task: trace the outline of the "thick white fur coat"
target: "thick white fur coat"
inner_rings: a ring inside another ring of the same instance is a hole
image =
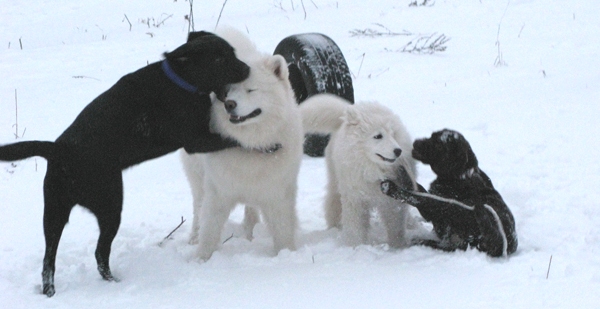
[[[201,259],[207,260],[220,245],[222,228],[236,204],[247,205],[244,226],[246,237],[251,239],[253,227],[259,219],[257,211],[261,212],[272,235],[276,252],[282,249],[295,250],[295,233],[297,225],[296,208],[297,178],[302,157],[303,129],[299,112],[288,77],[287,65],[284,58],[260,53],[248,38],[236,30],[226,29],[216,32],[235,48],[237,57],[248,64],[251,69],[250,77],[241,83],[232,85],[225,99],[237,102],[237,107],[228,114],[222,102],[214,98],[211,119],[212,130],[239,142],[242,146],[213,153],[189,155],[182,151],[180,156],[194,196],[194,220],[190,242],[199,244],[198,255]],[[238,124],[230,121],[231,113],[247,116],[258,109],[261,113]],[[281,146],[275,152],[268,152],[275,146]]]

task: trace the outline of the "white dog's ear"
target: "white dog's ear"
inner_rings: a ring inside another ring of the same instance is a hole
[[[289,76],[289,73],[286,61],[285,60],[281,55],[276,55],[269,57],[266,62],[266,66],[278,79],[283,80],[287,80]]]

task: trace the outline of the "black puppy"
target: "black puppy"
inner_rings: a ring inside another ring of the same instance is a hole
[[[478,166],[478,161],[467,140],[458,132],[445,129],[434,133],[431,137],[414,141],[412,154],[415,159],[430,165],[437,177],[431,184],[429,193],[419,184],[419,192],[400,188],[390,181],[384,181],[381,185],[383,193],[412,205],[417,208],[425,220],[432,222],[435,231],[440,241],[422,241],[427,245],[448,251],[459,249],[466,250],[470,245],[494,257],[505,256],[516,251],[518,244],[513,215],[498,192],[494,188],[490,179]],[[400,178],[409,177],[404,170],[399,170]]]
[[[86,106],[76,119],[55,142],[39,141],[20,142],[0,147],[0,161],[13,161],[39,155],[48,160],[47,171],[44,181],[44,216],[43,221],[46,246],[43,264],[43,293],[49,297],[55,294],[54,281],[55,259],[62,232],[72,209],[77,204],[86,207],[96,216],[100,230],[95,256],[100,274],[106,280],[115,280],[109,266],[111,245],[120,225],[123,196],[122,170],[131,166],[169,153],[183,147],[187,152],[207,152],[219,150],[236,145],[235,141],[227,140],[209,132],[210,92],[219,90],[227,84],[240,82],[249,76],[249,67],[235,57],[234,50],[227,42],[213,34],[205,32],[190,33],[187,43],[164,55],[166,59],[149,65],[120,79],[117,83]]]

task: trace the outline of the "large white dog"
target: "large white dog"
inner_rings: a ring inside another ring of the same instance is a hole
[[[278,55],[272,56],[258,52],[254,44],[242,33],[232,29],[227,29],[216,32],[235,48],[237,57],[250,66],[250,77],[244,81],[230,86],[224,98],[214,99],[211,115],[211,126],[212,130],[239,142],[242,146],[208,154],[189,155],[182,151],[181,156],[184,168],[192,190],[194,201],[194,218],[190,242],[199,244],[198,256],[206,261],[219,246],[222,229],[231,212],[237,204],[247,205],[244,226],[247,238],[252,238],[252,229],[259,219],[257,209],[261,212],[273,237],[275,250],[287,249],[294,250],[297,221],[296,210],[297,178],[302,157],[303,130],[301,118],[288,77],[288,69],[285,59]]]
[[[398,202],[381,193],[380,182],[384,179],[395,179],[401,186],[414,188],[416,172],[415,163],[411,156],[412,140],[398,117],[389,109],[377,103],[364,103],[352,105],[338,96],[323,94],[310,97],[300,105],[305,132],[332,133],[331,138],[325,152],[328,174],[327,196],[325,202],[326,221],[329,228],[341,226],[343,239],[349,245],[354,246],[366,243],[370,224],[371,210],[378,210],[388,235],[388,244],[393,247],[402,247],[410,244],[406,232],[410,217],[408,204],[398,207]],[[400,165],[405,167],[411,179],[406,179],[398,176],[397,169]]]

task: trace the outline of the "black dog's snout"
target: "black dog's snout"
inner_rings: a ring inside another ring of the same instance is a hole
[[[401,155],[402,151],[400,148],[396,148],[395,150],[394,148],[394,153],[396,157],[399,157]]]
[[[226,100],[224,103],[226,111],[228,112],[232,112],[237,106],[237,105],[236,101],[230,100]]]

